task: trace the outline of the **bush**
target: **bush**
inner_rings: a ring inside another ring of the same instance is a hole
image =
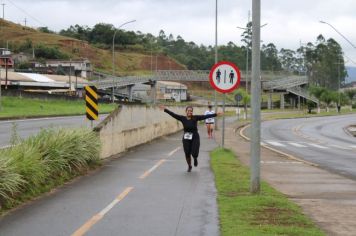
[[[100,140],[97,134],[87,129],[50,129],[48,130],[43,130],[38,134],[7,149],[0,150],[0,205],[4,208],[10,208],[20,200],[31,198],[44,192],[57,185],[83,172],[86,172],[90,167],[100,164],[99,156],[100,152]]]

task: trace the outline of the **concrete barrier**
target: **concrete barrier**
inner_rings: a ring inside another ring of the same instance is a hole
[[[93,129],[98,132],[102,143],[101,158],[106,158],[126,151],[130,148],[150,141],[156,138],[176,132],[183,128],[181,123],[162,111],[158,107],[139,105],[134,105],[126,106],[126,105],[116,109],[103,121],[96,127]],[[185,107],[178,107],[166,107],[170,110],[178,114],[185,115]],[[194,114],[204,114],[206,107],[194,107]]]

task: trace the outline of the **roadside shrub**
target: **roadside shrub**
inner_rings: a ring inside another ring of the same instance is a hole
[[[0,153],[0,210],[2,205],[16,193],[20,191],[21,187],[25,182],[24,178],[20,174],[16,173],[14,166],[11,165],[11,158],[3,153]]]
[[[41,154],[36,146],[32,146],[25,142],[20,145],[15,146],[7,151],[9,156],[11,157],[10,160],[15,172],[21,175],[26,182],[22,184],[23,188],[22,191],[30,190],[32,186],[37,186],[43,183],[48,178],[49,169],[46,164],[44,160],[42,159]]]
[[[31,198],[45,192],[71,178],[89,170],[89,168],[100,163],[99,157],[101,144],[97,134],[88,129],[47,129],[39,132],[38,134],[20,142],[8,149],[0,150],[0,207],[11,207],[19,201]]]

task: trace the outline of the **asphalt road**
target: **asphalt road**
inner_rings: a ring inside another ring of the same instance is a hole
[[[5,146],[10,145],[11,138],[14,134],[14,128],[20,138],[26,138],[33,135],[37,134],[41,129],[53,127],[53,128],[64,127],[91,127],[91,122],[87,120],[85,116],[67,116],[65,117],[39,118],[35,119],[14,120],[4,121],[0,121],[0,148]],[[107,114],[103,114],[99,116],[99,121],[93,121],[94,126],[97,124],[107,116]]]
[[[356,115],[338,115],[340,116],[321,117],[298,119],[275,120],[263,122],[261,126],[261,138],[262,144],[282,151],[293,155],[304,160],[318,164],[320,167],[356,180],[356,138],[350,135],[344,131],[344,127],[356,123]]]
[[[188,174],[181,143],[181,133],[161,138],[136,148],[120,157],[105,163],[104,167],[93,173],[64,186],[48,196],[44,197],[22,207],[0,219],[0,236],[24,236],[95,235],[156,236],[219,235],[218,216],[214,178],[209,163],[209,151],[217,146],[215,140],[207,139],[204,127],[200,127],[201,145],[198,168],[193,167],[193,171]]]

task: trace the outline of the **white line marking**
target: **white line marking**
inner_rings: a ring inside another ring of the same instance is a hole
[[[352,149],[356,149],[356,145],[352,145],[350,146]]]
[[[309,143],[308,145],[318,148],[323,149],[328,149],[328,147],[322,146],[317,144]]]
[[[139,177],[140,179],[144,179],[145,178],[157,168],[164,162],[167,160],[164,159],[160,159],[162,160],[158,161],[158,163],[151,168]]]
[[[297,147],[307,147],[307,146],[300,144],[301,143],[287,142],[291,145]]]
[[[274,146],[285,147],[285,145],[278,142],[272,141],[268,141],[266,142]]]
[[[262,161],[259,163],[264,164],[302,164],[302,162],[296,161]]]
[[[344,150],[351,150],[351,148],[341,146],[337,145],[330,145],[328,146],[333,147]]]
[[[132,190],[133,190],[133,187],[127,187],[124,191],[115,198],[110,204],[97,214],[95,215],[86,222],[77,230],[71,235],[74,236],[80,236],[85,235],[86,232],[90,230],[90,228],[103,218],[105,214],[109,211],[118,203],[127,196],[128,193]]]
[[[182,147],[178,147],[172,151],[167,155],[170,156],[171,156],[181,148]]]

